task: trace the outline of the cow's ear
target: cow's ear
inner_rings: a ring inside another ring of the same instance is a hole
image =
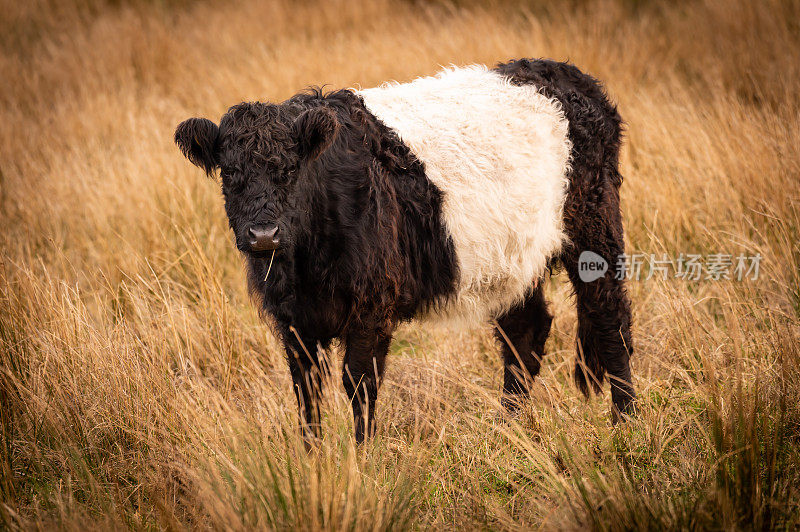
[[[215,168],[219,166],[218,155],[219,127],[210,120],[203,118],[191,118],[178,125],[175,132],[175,142],[182,152],[192,163],[201,168],[210,176]]]
[[[312,161],[318,158],[331,144],[337,135],[340,125],[335,112],[327,108],[321,107],[305,111],[294,121],[293,132],[301,157]]]

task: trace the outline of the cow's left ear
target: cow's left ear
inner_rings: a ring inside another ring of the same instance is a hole
[[[219,164],[217,151],[220,131],[216,124],[205,118],[190,118],[177,126],[174,137],[175,142],[181,151],[191,162],[205,171],[210,177]]]
[[[294,121],[293,132],[301,158],[306,158],[310,161],[317,159],[331,144],[337,135],[340,125],[334,110],[323,107],[306,110]]]

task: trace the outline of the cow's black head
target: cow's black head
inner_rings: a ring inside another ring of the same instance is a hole
[[[327,149],[336,137],[339,127],[335,112],[323,106],[305,108],[295,105],[276,105],[255,102],[239,104],[231,108],[222,118],[219,126],[205,118],[191,118],[181,123],[175,131],[175,141],[185,156],[210,176],[219,168],[227,215],[239,249],[256,255],[280,249],[291,243],[293,230],[298,210],[303,209],[296,189],[297,175],[303,165],[314,161]]]

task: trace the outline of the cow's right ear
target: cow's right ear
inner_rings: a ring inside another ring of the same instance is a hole
[[[340,126],[334,111],[325,107],[308,109],[296,119],[293,126],[293,134],[296,140],[300,156],[310,161],[314,161],[331,145],[339,130]]]
[[[191,162],[205,171],[207,175],[211,176],[215,168],[219,167],[218,153],[219,127],[210,120],[203,118],[191,118],[177,125],[174,140],[181,151]]]

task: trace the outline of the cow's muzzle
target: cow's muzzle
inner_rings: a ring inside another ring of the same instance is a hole
[[[250,250],[254,252],[271,251],[276,250],[280,248],[280,239],[278,235],[278,229],[277,225],[253,225],[248,231]]]

